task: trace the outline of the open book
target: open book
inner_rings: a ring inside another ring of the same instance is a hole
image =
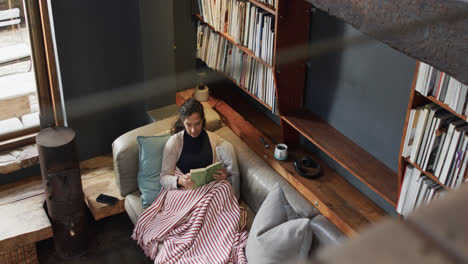
[[[215,180],[213,176],[217,170],[221,170],[222,168],[222,164],[221,162],[217,162],[206,167],[207,168],[191,169],[190,172],[191,180],[195,183],[193,187],[194,188],[204,185],[210,182]]]

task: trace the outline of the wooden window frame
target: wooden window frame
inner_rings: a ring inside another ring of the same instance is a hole
[[[25,13],[31,44],[32,60],[35,75],[37,94],[39,106],[40,125],[18,130],[0,135],[0,151],[9,150],[35,142],[35,138],[40,129],[52,126],[64,126],[64,119],[62,110],[62,105],[59,88],[57,67],[53,43],[48,5],[46,0],[24,0],[24,6]]]

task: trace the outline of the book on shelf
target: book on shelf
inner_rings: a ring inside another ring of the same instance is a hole
[[[274,8],[276,7],[276,0],[257,0],[257,1],[268,5]]]
[[[468,115],[468,110],[467,98],[468,94],[468,86],[460,82],[454,78],[444,73],[425,63],[420,62],[415,89],[416,91],[425,96],[431,96],[444,103],[456,113],[462,115]]]
[[[425,154],[423,156],[422,161],[420,165],[423,170],[427,170],[428,167],[431,166],[434,161],[436,156],[435,156],[441,144],[440,145],[441,140],[447,129],[450,122],[456,118],[450,113],[444,110],[441,110],[435,114],[432,122],[433,126],[430,132]]]
[[[450,175],[449,173],[454,165],[455,158],[455,154],[457,150],[457,149],[461,148],[460,143],[460,142],[462,138],[462,133],[464,134],[468,129],[468,124],[464,124],[455,128],[453,133],[452,140],[450,143],[450,145],[447,153],[446,160],[443,165],[443,166],[439,176],[438,174],[439,180],[443,185],[448,185],[448,180]]]
[[[204,185],[213,181],[215,181],[214,177],[213,177],[217,170],[221,170],[222,168],[222,163],[220,162],[216,162],[204,168],[192,169],[190,171],[190,175],[191,179],[194,183],[193,188],[195,188]]]
[[[408,123],[407,132],[405,137],[404,146],[402,153],[403,158],[404,157],[408,157],[411,153],[412,148],[415,134],[421,111],[422,111],[423,107],[417,107],[419,108],[411,109],[410,116]]]
[[[440,178],[440,177],[444,164],[449,162],[451,161],[447,159],[447,155],[449,151],[451,145],[453,141],[453,137],[455,130],[455,128],[465,124],[464,120],[457,119],[457,120],[450,123],[444,143],[442,147],[442,150],[434,171],[434,175]]]
[[[409,186],[409,183],[411,179],[411,175],[414,168],[413,166],[409,165],[405,167],[404,175],[402,185],[401,185],[399,197],[396,210],[399,214],[403,214],[403,209],[407,195]]]
[[[428,139],[430,135],[431,129],[433,129],[435,124],[434,116],[437,111],[441,111],[443,108],[437,105],[433,105],[429,110],[428,121],[427,120],[426,125],[423,129],[423,132],[424,131],[421,143],[421,147],[419,151],[417,156],[416,163],[421,165],[422,163],[423,157],[427,149],[427,145]]]
[[[408,158],[411,163],[418,164],[422,171],[432,172],[434,176],[438,178],[440,183],[450,188],[456,188],[464,181],[468,159],[466,153],[468,146],[468,123],[434,103],[430,103],[410,110],[407,128],[402,152],[402,156]],[[415,197],[410,197],[407,201],[411,201]],[[404,207],[398,210],[404,211]],[[410,207],[413,204],[409,202]]]
[[[463,146],[461,150],[460,156],[460,160],[457,164],[457,166],[460,169],[455,172],[454,181],[451,187],[455,189],[457,189],[462,184],[466,171],[468,160],[468,152],[467,154],[468,148],[468,137],[465,133],[464,137],[464,141]]]
[[[275,20],[275,16],[249,2],[234,0],[220,1],[212,2],[208,0],[200,0],[198,9],[200,10],[199,14],[203,21],[212,26],[215,31],[228,35],[234,43],[247,47],[256,55],[271,66],[273,66],[273,61]]]
[[[451,166],[446,180],[445,185],[451,188],[455,188],[457,180],[460,170],[462,166],[464,151],[466,148],[466,142],[467,144],[466,137],[466,132],[462,132],[457,146],[455,150]]]
[[[439,196],[439,193],[445,191],[442,187],[427,176],[423,174],[416,168],[408,164],[405,168],[403,179],[396,210],[399,214],[405,216],[407,215],[416,208],[427,205],[433,200]]]
[[[235,81],[237,85],[244,89],[271,108],[275,114],[275,101],[276,99],[274,78],[272,68],[268,67],[233,44],[207,26],[198,21],[197,36],[197,49],[196,56],[207,64],[207,66],[224,73],[229,76]]]
[[[445,143],[445,139],[447,135],[447,129],[445,128],[441,130],[440,131],[440,138],[435,150],[432,154],[430,158],[426,167],[425,171],[435,171],[435,166],[437,165],[439,158],[440,160],[440,155],[442,151],[443,145]]]
[[[433,104],[427,104],[422,111],[418,120],[418,122],[416,130],[412,149],[410,157],[410,161],[414,163],[416,163],[417,156],[419,151],[424,134],[424,129],[425,129],[429,114],[429,110],[437,105]]]

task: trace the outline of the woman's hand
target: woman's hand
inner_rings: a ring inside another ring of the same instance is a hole
[[[181,187],[182,185],[182,189],[188,189],[193,187],[194,183],[191,179],[190,177],[190,173],[188,173],[183,175],[182,175],[178,177],[178,183]]]
[[[221,170],[217,170],[213,175],[213,178],[217,180],[226,180],[227,178],[227,172],[223,166]]]

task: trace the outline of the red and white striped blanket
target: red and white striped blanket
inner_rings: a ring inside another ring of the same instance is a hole
[[[153,259],[155,263],[247,263],[245,255],[245,246],[247,242],[248,232],[244,230],[246,218],[245,210],[241,210],[238,204],[229,181],[215,181],[197,188],[189,190],[177,190],[167,191],[163,189],[156,200],[139,218],[132,236],[143,249],[146,255]]]

